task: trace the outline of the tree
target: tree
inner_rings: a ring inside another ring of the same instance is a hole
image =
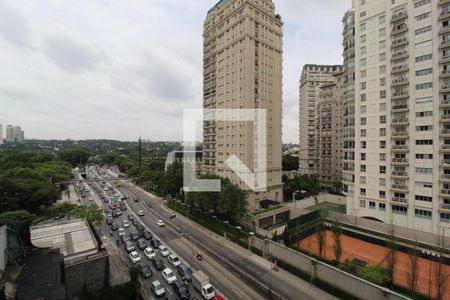
[[[286,247],[290,247],[291,245],[290,236],[289,231],[287,226],[286,226],[283,233],[283,240],[284,244]]]
[[[19,220],[32,219],[34,218],[34,215],[25,210],[18,210],[14,211],[8,211],[0,214],[0,225],[9,224]]]
[[[90,223],[92,223],[96,225],[100,225],[103,221],[103,216],[102,211],[96,206],[93,205],[89,206],[78,206],[74,212],[75,216],[76,216],[85,220]]]
[[[415,249],[408,249],[409,267],[407,277],[407,282],[410,293],[411,298],[415,298],[415,294],[417,289],[418,279],[418,258],[419,260],[418,252],[416,244],[414,248]]]
[[[298,170],[299,166],[299,157],[297,156],[287,155],[283,155],[282,158],[282,170],[285,171]]]
[[[322,253],[323,253],[325,249],[324,250],[326,239],[326,233],[324,229],[323,224],[318,224],[316,227],[317,240],[319,251],[319,256],[322,257]]]
[[[386,274],[387,276],[387,281],[390,287],[392,288],[394,281],[395,269],[397,261],[397,246],[395,242],[394,233],[393,227],[392,226],[391,230],[387,245],[388,247],[388,251],[386,256],[387,262]]]
[[[240,220],[247,212],[248,203],[247,199],[248,195],[247,192],[241,189],[236,185],[231,183],[230,181],[226,181],[226,184],[222,185],[222,187],[219,198],[219,202],[221,203],[223,213],[230,219],[235,219]]]
[[[76,167],[76,166],[85,164],[88,160],[91,155],[88,151],[83,149],[77,148],[67,148],[59,151],[58,156],[61,160],[68,162],[72,167]]]
[[[336,264],[340,264],[339,263],[342,253],[342,242],[341,237],[342,233],[342,229],[338,224],[337,222],[334,222],[332,229],[334,243],[333,248]]]
[[[62,213],[71,215],[69,214],[71,213],[78,208],[78,205],[73,203],[67,202],[61,202],[63,203],[58,203],[53,205],[52,208],[52,212],[56,215]]]
[[[447,269],[444,260],[442,248],[440,248],[439,253],[438,263],[434,269],[434,277],[436,289],[436,299],[439,300],[444,300],[446,296],[447,282],[449,280],[447,280],[450,275],[450,274],[447,274]]]

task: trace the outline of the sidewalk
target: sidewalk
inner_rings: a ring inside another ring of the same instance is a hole
[[[78,199],[79,197],[77,193],[73,184],[69,184],[67,190],[62,192],[61,195],[61,199],[58,200],[58,202],[68,202],[76,204],[78,203]]]
[[[110,240],[106,236],[102,235],[102,241],[109,258],[110,278],[110,282],[111,286],[123,284],[129,281],[130,279],[128,267],[121,257],[117,250]]]

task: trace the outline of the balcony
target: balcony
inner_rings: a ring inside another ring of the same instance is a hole
[[[449,181],[450,179],[450,174],[441,174],[440,179],[443,181]]]
[[[393,23],[400,20],[404,19],[408,17],[408,15],[406,11],[401,11],[403,12],[399,12],[392,15],[391,19],[391,23]]]
[[[399,117],[401,118],[393,118],[392,121],[392,125],[395,126],[408,125],[408,118],[404,117]]]
[[[392,80],[392,86],[398,86],[405,85],[409,84],[409,82],[407,78],[405,77],[401,78],[397,78]]]
[[[449,92],[450,90],[450,84],[442,84],[441,88],[441,92]]]
[[[408,91],[405,91],[401,92],[396,92],[392,93],[392,100],[403,99],[408,97],[409,95]]]
[[[406,164],[408,163],[408,159],[406,158],[392,158],[392,163],[395,164]]]
[[[450,26],[448,25],[446,26],[442,26],[439,31],[439,34],[444,34],[450,32]]]
[[[441,107],[450,107],[450,99],[443,99],[441,102]]]
[[[392,201],[394,202],[401,203],[407,203],[408,201],[408,199],[401,197],[392,197]]]
[[[450,144],[443,144],[441,147],[441,151],[444,152],[450,152]]]
[[[393,53],[392,53],[391,57],[391,61],[399,60],[400,59],[407,58],[409,56],[407,51],[405,50],[401,50],[403,51],[397,51]]]
[[[446,18],[450,17],[450,9],[446,8],[442,10],[439,15],[439,20],[442,20]]]
[[[396,131],[392,132],[392,137],[408,137],[409,135],[408,131]]]
[[[408,190],[408,186],[405,184],[398,184],[394,183],[393,185],[392,183],[392,189],[397,190]]]
[[[408,145],[394,145],[396,144],[392,145],[392,151],[397,152],[403,152],[408,151]],[[449,149],[450,151],[450,148]]]
[[[406,111],[408,110],[408,106],[407,103],[402,103],[400,104],[394,104],[392,107],[392,111],[395,112]]]
[[[442,55],[440,58],[440,63],[445,63],[450,62],[450,54],[446,54],[448,55]]]
[[[440,209],[449,210],[450,210],[450,204],[442,203],[440,207],[442,208]]]
[[[444,188],[442,189],[441,189],[440,193],[444,195],[450,195],[450,189]]]
[[[441,136],[450,136],[450,129],[443,129],[441,132]]]
[[[408,177],[408,172],[404,171],[392,171],[391,175],[393,176],[391,177]]]
[[[403,24],[399,26],[394,26],[391,31],[391,33],[392,35],[397,34],[404,32],[406,32],[408,28],[407,28],[406,24]]]
[[[450,0],[439,0],[439,3],[437,4],[442,5],[449,3],[450,3]]]
[[[444,69],[445,70],[441,70],[440,78],[446,78],[450,77],[450,70]]]
[[[441,40],[440,48],[443,49],[441,48],[445,48],[450,47],[450,39],[448,40]]]
[[[403,38],[392,40],[391,47],[391,48],[395,48],[409,44],[408,43],[408,41],[406,37],[403,37]]]
[[[442,114],[441,117],[442,120],[450,120],[450,114]]]

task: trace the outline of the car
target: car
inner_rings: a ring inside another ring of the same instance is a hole
[[[159,253],[164,257],[166,257],[170,255],[170,253],[168,249],[163,245],[159,245],[158,248],[157,247]]]
[[[151,240],[152,238],[152,234],[148,231],[146,230],[140,235],[147,240]]]
[[[111,230],[114,231],[118,230],[118,228],[119,228],[117,223],[115,222],[114,221],[111,225]]]
[[[156,256],[155,256],[152,261],[153,266],[158,270],[162,270],[166,267],[165,266],[163,262],[162,259]]]
[[[136,218],[133,216],[135,215],[129,214],[128,214],[127,218],[130,222],[131,221]]]
[[[123,211],[127,211],[127,209],[126,205],[120,205],[120,209]]]
[[[124,228],[128,228],[130,225],[129,220],[125,219],[122,221],[122,224]]]
[[[186,284],[185,284],[181,281],[176,281],[173,285],[173,289],[176,295],[181,299],[189,299],[190,297],[189,289],[188,288]]]
[[[124,244],[129,241],[131,241],[131,238],[129,234],[127,233],[126,233],[120,237],[122,241]]]
[[[139,198],[135,197],[133,199],[134,202],[139,202]]]
[[[142,238],[140,238],[137,243],[139,249],[142,250],[146,249],[147,247],[146,240]]]
[[[160,219],[156,221],[156,224],[161,227],[165,225],[163,220]]]
[[[59,220],[65,217],[65,213],[60,213],[54,217],[54,220]]]
[[[182,263],[177,266],[178,273],[182,278],[184,280],[188,282],[191,282],[192,280],[192,269],[185,264],[186,263]]]
[[[172,254],[168,256],[168,261],[175,267],[176,267],[181,264],[181,259],[180,261],[179,257],[174,254]]]
[[[139,210],[138,213],[139,216],[144,216],[145,214],[143,210]]]
[[[156,249],[160,244],[161,246],[161,244],[160,240],[155,238],[156,239],[152,239],[151,243],[153,247],[154,248]]]
[[[125,248],[128,253],[132,252],[136,250],[135,247],[134,243],[132,241],[128,241],[126,242],[125,243]]]
[[[107,215],[106,217],[106,221],[107,225],[110,225],[114,222],[113,221],[112,217],[111,217]]]
[[[122,211],[120,209],[116,209],[115,211],[115,215],[117,216],[121,216],[122,215]]]
[[[136,225],[136,228],[139,234],[140,234],[145,231],[145,227],[141,224],[140,223]]]
[[[94,201],[94,197],[91,196],[87,199],[90,201]]]
[[[151,267],[147,264],[139,263],[138,266],[139,271],[144,279],[149,278],[153,275]]]
[[[144,249],[144,253],[147,258],[151,260],[156,256],[156,254],[154,250],[150,247],[147,247]]]
[[[134,264],[139,263],[141,262],[141,258],[138,252],[134,251],[132,251],[129,255],[129,256],[131,260]]]
[[[115,197],[120,197],[120,194],[116,192],[114,194]]]
[[[173,271],[169,268],[165,268],[162,272],[162,276],[164,279],[168,284],[172,284],[176,282],[177,279],[176,276]]]
[[[158,280],[156,280],[152,282],[151,287],[152,292],[156,295],[154,296],[160,297],[164,295],[165,294],[165,290],[164,288]]]
[[[122,227],[121,227],[118,229],[118,233],[119,237],[120,237],[126,233],[125,229]]]
[[[132,240],[137,241],[139,238],[139,234],[136,232],[132,232],[131,235],[130,234]]]

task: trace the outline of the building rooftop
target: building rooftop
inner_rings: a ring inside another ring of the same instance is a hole
[[[85,221],[77,220],[72,220],[61,224],[54,224],[31,227],[30,231],[31,235],[31,241],[34,246],[41,248],[46,248],[59,249],[61,254],[63,255],[65,259],[75,257],[81,255],[88,255],[97,253],[97,243],[89,227]]]

